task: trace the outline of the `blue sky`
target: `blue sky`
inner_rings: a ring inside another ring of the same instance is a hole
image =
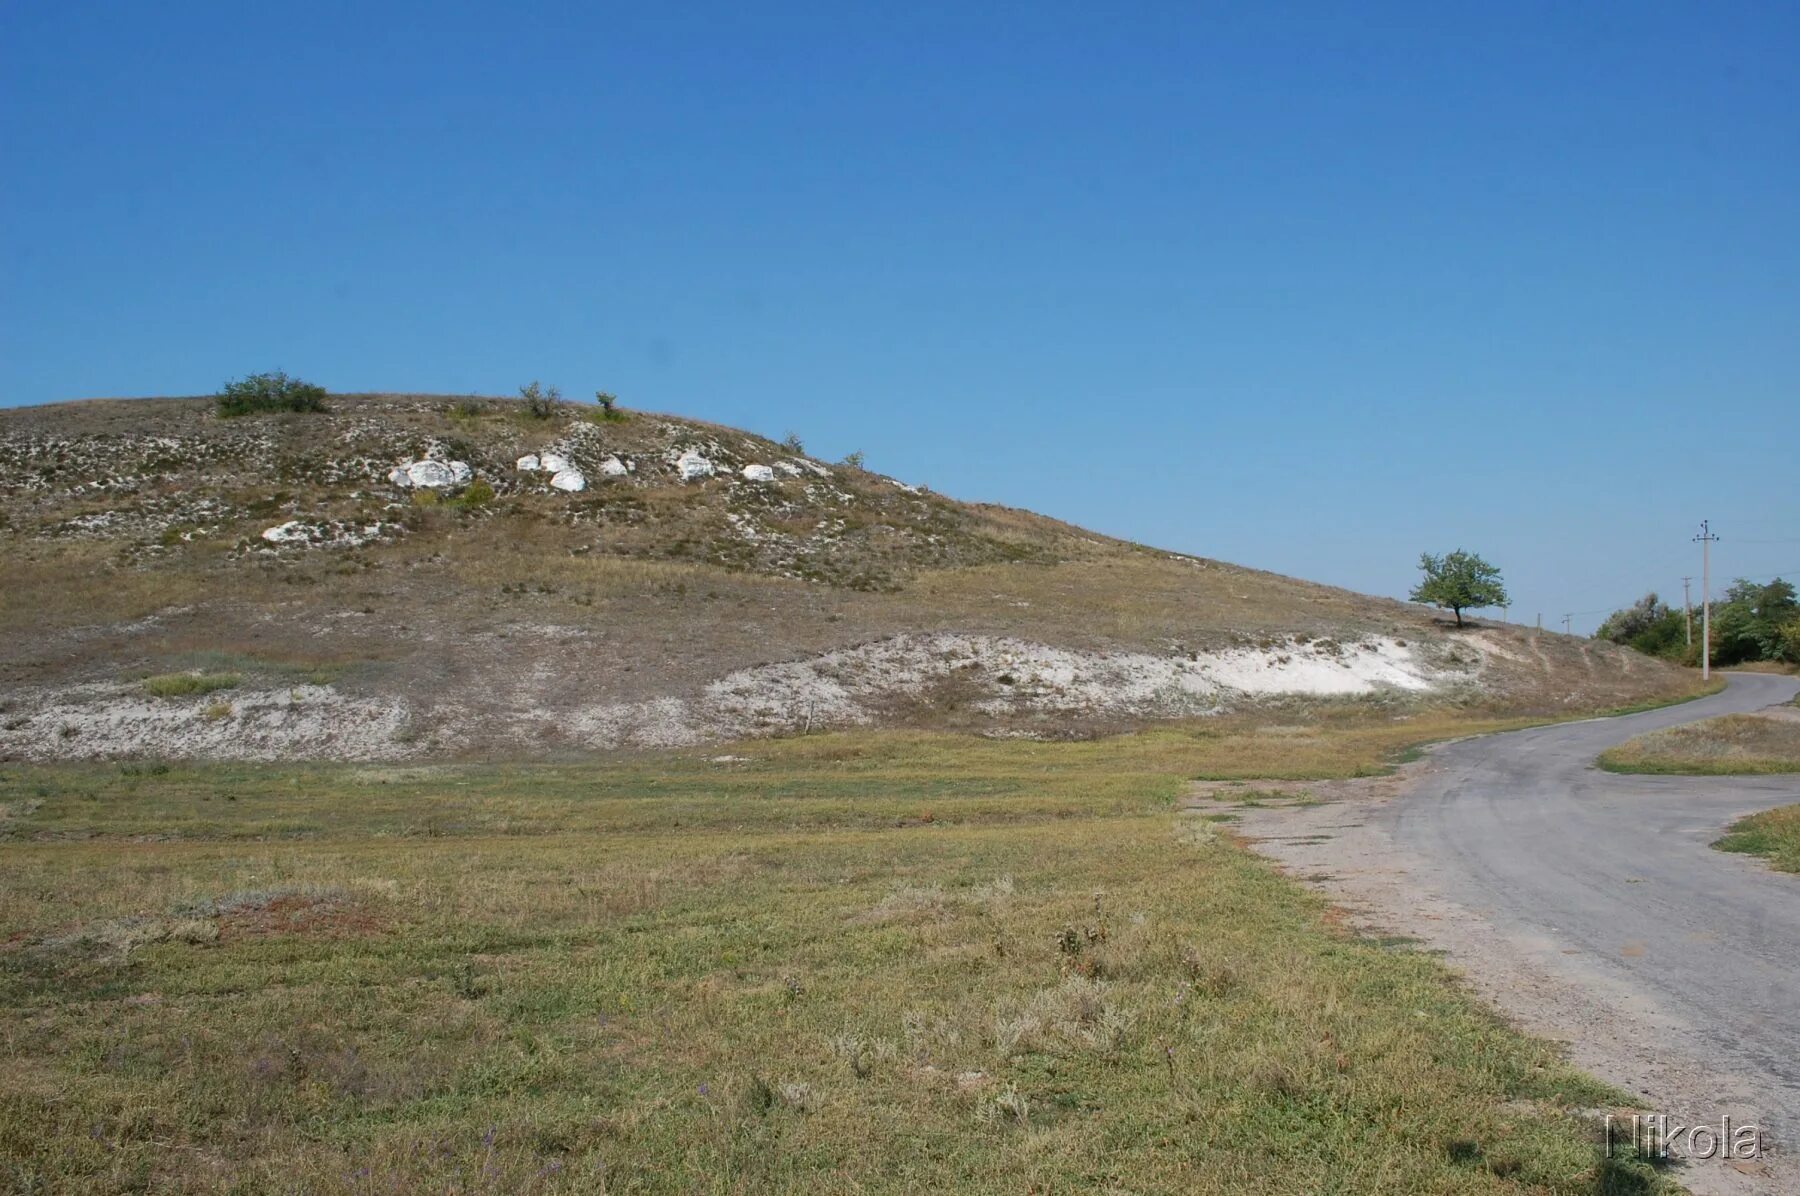
[[[822,457],[863,449],[872,467],[961,496],[1031,507],[1115,534],[1379,593],[1404,593],[1419,550],[1476,549],[1504,567],[1523,617],[1602,610],[1699,569],[1692,524],[1715,521],[1718,575],[1800,572],[1800,7],[1789,5],[1335,5],[679,6],[392,4],[16,4],[0,7],[0,404],[213,390],[230,375],[281,367],[338,390],[510,393],[527,380],[803,439]]]

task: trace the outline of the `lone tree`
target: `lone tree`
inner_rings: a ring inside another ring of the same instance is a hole
[[[1442,556],[1422,553],[1419,566],[1425,577],[1411,592],[1411,600],[1453,610],[1458,627],[1463,626],[1462,611],[1466,609],[1507,605],[1509,601],[1499,570],[1478,556],[1459,549]]]

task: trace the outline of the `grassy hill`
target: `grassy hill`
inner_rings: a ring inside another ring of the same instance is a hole
[[[0,757],[40,759],[117,755],[379,759],[443,754],[570,756],[869,724],[1065,738],[1261,705],[1358,700],[1408,710],[1446,702],[1509,713],[1560,712],[1667,697],[1688,688],[1685,673],[1613,646],[1493,626],[1457,634],[1415,607],[1108,538],[1025,511],[964,502],[744,432],[676,417],[563,406],[539,419],[517,400],[361,394],[332,397],[325,412],[222,418],[209,399],[104,400],[0,411],[0,541],[9,574],[0,598]],[[425,460],[466,466],[467,482],[433,490],[396,480],[395,470]],[[558,489],[550,470],[518,468],[529,457],[567,467],[583,487]]]

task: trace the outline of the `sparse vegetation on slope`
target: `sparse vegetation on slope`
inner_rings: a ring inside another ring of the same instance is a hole
[[[1346,710],[1337,724],[1297,734],[1245,720],[1080,744],[997,743],[950,736],[831,735],[585,768],[70,766],[0,770],[1,1023],[14,1065],[0,1098],[0,1167],[23,1190],[358,1191],[480,1189],[526,1192],[752,1190],[843,1192],[1078,1190],[1245,1193],[1594,1192],[1611,1166],[1571,1110],[1619,1100],[1477,1006],[1429,956],[1346,936],[1318,903],[1172,804],[1190,775],[1279,760],[1307,772],[1378,765],[1423,728]]]

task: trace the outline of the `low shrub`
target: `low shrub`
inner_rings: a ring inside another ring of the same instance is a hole
[[[254,374],[244,378],[228,382],[215,397],[218,411],[222,417],[233,418],[257,413],[280,412],[322,412],[326,410],[324,401],[327,393],[324,388],[277,371],[270,373]]]
[[[542,387],[536,379],[520,389],[520,394],[525,404],[527,414],[536,419],[548,419],[554,415],[562,397],[559,390],[556,386]]]
[[[626,413],[617,408],[617,397],[609,392],[597,391],[595,395],[596,403],[600,406],[595,418],[602,422],[625,422],[627,418]]]

